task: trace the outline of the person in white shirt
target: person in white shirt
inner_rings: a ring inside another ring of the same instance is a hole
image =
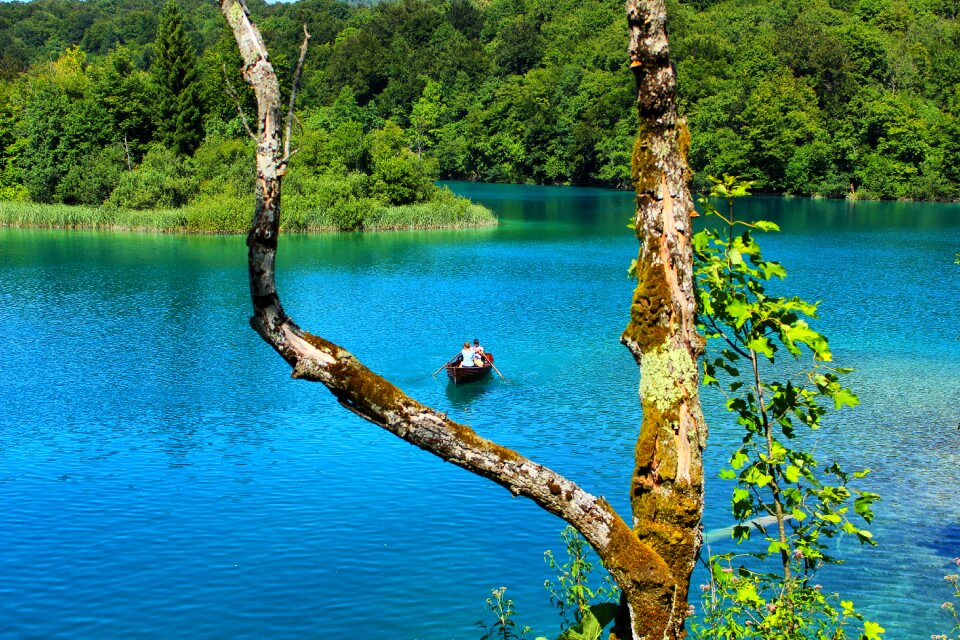
[[[482,347],[478,338],[473,339],[473,349],[475,356],[475,360],[479,360],[478,366],[483,366],[486,362],[485,351],[483,347]]]

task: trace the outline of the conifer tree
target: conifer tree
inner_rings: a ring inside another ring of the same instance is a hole
[[[186,33],[183,16],[176,1],[168,0],[161,13],[155,44],[156,56],[152,69],[155,81],[160,90],[159,113],[157,136],[164,145],[182,154],[191,154],[200,143],[203,133],[203,128],[195,50]]]

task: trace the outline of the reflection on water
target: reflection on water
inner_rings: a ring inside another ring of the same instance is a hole
[[[477,399],[487,393],[487,389],[492,380],[492,375],[472,383],[456,385],[452,380],[448,380],[445,390],[446,397],[451,406],[461,409],[470,405]]]
[[[544,588],[543,550],[555,546],[561,522],[492,483],[445,464],[343,410],[324,388],[290,378],[289,367],[251,332],[243,238],[0,230],[0,381],[0,638],[300,638],[312,636],[436,640],[473,637],[489,589],[508,584],[523,623],[550,637],[556,629],[556,616]],[[500,227],[475,231],[289,236],[280,241],[278,281],[286,309],[307,329],[337,342],[417,399],[573,479],[625,513],[639,413],[637,367],[618,339],[628,317],[631,283],[625,271],[638,246],[627,228],[633,195],[609,190],[457,184],[453,188],[484,201],[501,216]],[[822,575],[823,583],[853,599],[895,639],[925,637],[945,626],[937,605],[947,596],[942,578],[960,552],[960,430],[959,282],[952,260],[960,244],[960,205],[840,202],[754,198],[740,205],[743,215],[775,219],[785,232],[763,237],[765,256],[786,264],[789,291],[822,302],[819,328],[829,335],[837,363],[857,368],[852,381],[863,406],[837,415],[815,436],[818,455],[872,470],[864,488],[883,494],[875,522],[876,550],[839,542],[848,567]],[[719,398],[703,394],[708,424],[706,530],[729,527],[729,486],[715,477],[739,437]],[[457,387],[433,372],[466,337],[478,336],[495,354],[505,377]],[[713,551],[731,549],[729,540],[716,539]]]

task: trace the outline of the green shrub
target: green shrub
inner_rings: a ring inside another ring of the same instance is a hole
[[[367,210],[381,205],[367,197],[369,178],[362,174],[354,172],[344,176],[332,174],[311,175],[291,174],[290,179],[284,186],[284,199],[281,221],[284,229],[290,231],[303,231],[313,229],[325,229],[353,230],[361,228]]]
[[[226,194],[212,195],[201,195],[182,210],[187,230],[211,233],[245,233],[250,227],[254,210],[254,197],[252,193],[246,196],[239,196]]]
[[[385,207],[378,201],[371,198],[359,198],[361,199],[343,200],[328,209],[327,213],[332,224],[339,230],[346,231],[359,230],[365,227],[365,221],[368,216],[376,216]]]
[[[120,181],[122,174],[127,170],[125,149],[120,145],[114,144],[101,149],[96,150],[83,156],[78,164],[71,167],[57,186],[55,199],[65,204],[98,206],[107,200]]]
[[[26,202],[29,198],[29,193],[23,184],[12,183],[0,186],[0,201]]]
[[[140,209],[182,207],[197,191],[197,182],[188,163],[185,158],[159,145],[150,148],[140,165],[134,171],[123,173],[107,204],[121,208]]]
[[[394,205],[401,205],[428,201],[436,190],[434,182],[437,178],[437,166],[435,161],[424,158],[419,158],[409,151],[403,150],[399,155],[380,159],[376,162],[372,176],[372,194],[383,202]]]
[[[252,142],[247,139],[233,139],[218,137],[210,137],[202,143],[194,154],[192,163],[195,177],[198,182],[199,192],[204,195],[227,194],[231,196],[245,196],[253,193],[256,177],[255,150]]]

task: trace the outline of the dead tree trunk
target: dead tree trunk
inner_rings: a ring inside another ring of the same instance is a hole
[[[691,217],[695,214],[690,192],[687,160],[690,138],[686,125],[678,116],[675,103],[675,73],[669,59],[666,26],[666,10],[663,0],[627,0],[627,10],[630,33],[630,59],[637,85],[638,133],[632,157],[632,175],[637,195],[635,226],[640,245],[636,269],[638,281],[631,308],[631,319],[621,338],[641,367],[640,395],[644,417],[637,445],[631,497],[634,531],[666,562],[677,582],[666,637],[682,637],[690,577],[701,545],[700,524],[703,506],[703,477],[702,454],[707,434],[698,396],[698,359],[703,350],[703,338],[696,332],[691,239]]]
[[[247,239],[251,295],[254,312],[250,325],[293,367],[292,377],[322,382],[348,410],[433,454],[502,485],[514,494],[527,497],[575,527],[593,547],[625,595],[620,638],[674,640],[682,637],[690,568],[675,549],[695,547],[691,544],[674,544],[672,536],[651,534],[656,524],[687,542],[697,540],[698,517],[688,521],[689,530],[680,530],[686,519],[642,516],[654,507],[641,488],[647,477],[660,506],[669,505],[672,491],[687,501],[700,494],[700,426],[695,363],[698,346],[692,327],[692,298],[681,297],[689,294],[690,266],[687,236],[689,225],[689,195],[684,184],[685,160],[679,151],[672,119],[670,127],[647,126],[657,132],[648,137],[662,154],[651,154],[643,179],[655,187],[639,192],[638,229],[649,227],[652,238],[641,237],[641,258],[649,265],[637,290],[654,292],[635,296],[633,318],[623,338],[645,366],[660,367],[661,376],[644,374],[644,410],[648,404],[658,412],[656,420],[645,418],[638,451],[638,469],[634,500],[646,500],[635,511],[636,532],[616,514],[603,498],[594,497],[557,473],[477,435],[474,431],[415,401],[338,346],[302,330],[284,312],[275,288],[274,269],[279,229],[281,182],[290,154],[288,140],[283,140],[279,86],[264,43],[242,0],[218,0],[234,34],[244,62],[244,75],[253,87],[258,102],[257,145],[257,187],[254,219]],[[699,502],[692,508],[672,508],[677,513],[699,515]],[[670,431],[674,437],[661,439],[659,431]],[[672,109],[672,92],[663,98]],[[648,342],[661,350],[643,349]],[[658,20],[662,32],[662,4]]]

